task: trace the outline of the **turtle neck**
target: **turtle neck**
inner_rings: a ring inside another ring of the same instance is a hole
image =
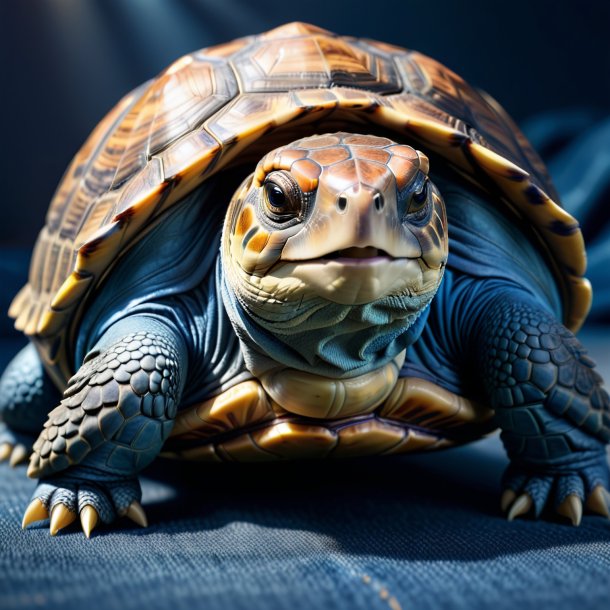
[[[281,331],[277,319],[270,320],[253,311],[236,294],[227,280],[219,258],[217,265],[217,290],[241,344],[246,367],[257,377],[277,368],[291,368],[331,378],[347,378],[361,375],[381,367],[391,361],[418,338],[426,322],[429,304],[435,292],[413,297],[404,295],[388,296],[371,303],[353,306],[317,299],[306,306],[286,306],[286,314],[281,321]]]

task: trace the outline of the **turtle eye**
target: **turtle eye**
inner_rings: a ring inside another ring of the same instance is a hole
[[[303,202],[302,193],[296,181],[288,172],[282,171],[276,171],[269,174],[265,179],[263,184],[264,198],[264,209],[267,216],[275,222],[281,223],[286,222],[297,217],[301,214]]]
[[[265,184],[265,191],[269,207],[273,209],[273,211],[281,213],[287,206],[287,197],[281,187],[273,182],[269,182]]]
[[[429,181],[426,177],[412,194],[407,211],[407,214],[416,214],[424,209],[428,200]]]

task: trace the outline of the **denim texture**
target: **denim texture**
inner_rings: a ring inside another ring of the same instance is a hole
[[[606,609],[610,593],[610,521],[587,515],[578,529],[555,521],[505,520],[498,510],[499,479],[506,461],[497,436],[470,446],[427,455],[365,460],[212,467],[157,462],[144,479],[144,504],[151,526],[144,531],[123,520],[113,529],[98,528],[89,542],[74,525],[52,539],[44,522],[23,533],[18,525],[35,483],[27,479],[23,467],[16,470],[0,464],[0,608],[54,608],[65,610],[132,608],[187,610],[198,607],[214,610],[261,608],[280,609],[330,608],[395,610],[460,608],[527,609]]]

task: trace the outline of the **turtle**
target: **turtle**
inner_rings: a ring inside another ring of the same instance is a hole
[[[1,457],[15,465],[29,458],[28,476],[40,479],[23,517],[23,527],[49,517],[52,535],[78,519],[87,538],[96,526],[124,516],[146,526],[138,473],[158,457],[214,463],[405,454],[465,444],[499,429],[509,458],[500,505],[509,518],[560,515],[578,526],[584,509],[608,516],[606,444],[610,441],[610,401],[593,363],[576,336],[592,301],[583,240],[577,221],[563,209],[544,164],[501,105],[444,66],[418,52],[377,41],[339,35],[299,21],[184,56],[121,100],[99,124],[71,163],[54,196],[33,252],[28,282],[15,298],[8,313],[31,341],[9,364],[0,381]]]

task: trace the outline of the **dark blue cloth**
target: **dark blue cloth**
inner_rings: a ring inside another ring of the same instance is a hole
[[[586,517],[579,529],[555,522],[505,521],[498,512],[498,479],[506,462],[496,437],[470,447],[418,457],[225,468],[161,465],[144,482],[144,502],[152,525],[144,531],[126,522],[111,530],[102,530],[89,541],[74,527],[52,539],[46,525],[22,533],[18,525],[35,483],[26,479],[23,467],[15,471],[0,465],[0,608],[17,608],[143,608],[152,609],[312,608],[389,609],[490,608],[499,609],[554,608],[607,608],[610,591],[610,522],[600,517]]]

